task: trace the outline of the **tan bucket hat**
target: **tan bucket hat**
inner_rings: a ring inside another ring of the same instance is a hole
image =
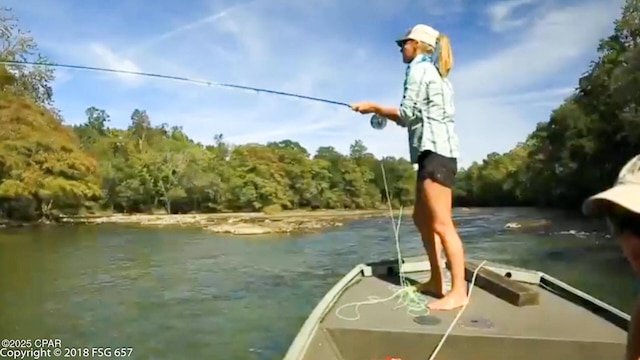
[[[595,195],[586,200],[583,204],[582,210],[585,215],[590,216],[597,216],[602,215],[608,204],[613,203],[625,208],[632,212],[640,214],[640,155],[637,155],[627,163],[622,169],[614,186],[609,189]]]
[[[408,30],[403,36],[396,40],[396,42],[399,46],[405,41],[410,39],[423,42],[434,47],[436,46],[437,40],[440,33],[436,30],[428,25],[422,24],[417,24]]]

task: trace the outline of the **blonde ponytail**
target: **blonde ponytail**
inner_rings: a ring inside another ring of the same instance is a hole
[[[437,55],[438,57],[436,60],[438,65],[437,67],[440,74],[443,78],[447,77],[453,66],[454,61],[453,59],[453,55],[449,38],[445,34],[440,33],[438,37],[438,46],[439,50]]]

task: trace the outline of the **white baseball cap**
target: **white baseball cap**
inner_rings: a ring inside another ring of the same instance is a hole
[[[436,47],[437,39],[440,34],[437,30],[427,25],[423,24],[417,24],[408,30],[405,35],[395,41],[400,46],[402,42],[410,39],[418,41],[423,42],[431,46]]]
[[[584,215],[593,216],[601,215],[611,203],[616,204],[632,212],[640,214],[640,155],[637,155],[626,164],[619,173],[618,178],[614,186],[606,190],[591,197],[584,202],[582,208]]]

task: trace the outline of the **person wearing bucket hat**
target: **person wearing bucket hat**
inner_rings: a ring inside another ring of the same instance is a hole
[[[636,274],[640,275],[640,155],[637,155],[622,168],[616,182],[612,187],[585,200],[582,208],[584,215],[606,218],[612,235],[619,241],[623,252],[630,265]],[[640,299],[639,299],[632,314],[627,343],[627,360],[640,360]]]
[[[427,304],[430,310],[451,310],[464,306],[468,300],[465,278],[464,249],[452,218],[452,188],[457,171],[457,159],[459,155],[458,137],[455,131],[453,88],[447,77],[453,65],[453,55],[448,37],[430,26],[423,24],[418,24],[409,29],[406,33],[395,41],[400,48],[403,61],[407,66],[405,75],[403,96],[399,107],[384,106],[368,101],[351,104],[352,109],[363,114],[373,113],[390,120],[407,129],[411,162],[417,166],[416,193],[413,220],[420,234],[431,265],[431,279],[418,287],[420,291],[440,298]],[[443,248],[451,270],[451,289],[445,294],[442,267],[439,260],[440,248]]]

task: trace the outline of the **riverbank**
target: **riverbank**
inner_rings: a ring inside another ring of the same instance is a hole
[[[174,214],[155,213],[149,214],[135,214],[101,213],[88,215],[60,217],[51,222],[26,222],[0,221],[0,228],[9,227],[54,226],[58,224],[126,224],[146,226],[184,226],[201,227],[213,233],[222,233],[240,235],[280,234],[319,231],[326,228],[342,226],[351,221],[368,218],[383,217],[389,217],[389,209],[371,209],[369,210],[300,210],[282,211],[274,214],[254,213]],[[535,230],[549,230],[551,223],[548,219],[537,219],[519,218],[505,224],[504,230],[519,232],[525,232]],[[409,221],[413,211],[413,207],[408,207],[403,210],[404,221]],[[458,208],[461,212],[468,213],[477,211],[480,209]],[[394,210],[394,217],[398,218],[399,210]]]
[[[278,233],[306,232],[319,230],[330,227],[342,226],[346,222],[360,219],[389,216],[389,210],[379,209],[372,210],[324,210],[306,211],[302,210],[284,211],[276,214],[252,213],[186,214],[134,214],[130,215],[120,214],[113,214],[62,218],[59,222],[78,224],[103,224],[110,223],[131,224],[149,226],[198,226],[214,233],[222,233],[238,235],[256,235]],[[405,208],[403,212],[404,217],[411,213],[413,208]],[[399,216],[399,210],[394,210],[394,216]]]

